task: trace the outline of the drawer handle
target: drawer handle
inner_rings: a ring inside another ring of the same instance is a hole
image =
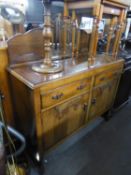
[[[77,87],[77,90],[81,90],[85,88],[85,85],[79,85],[81,86]]]
[[[96,103],[96,98],[92,99],[92,104],[95,105]]]
[[[58,100],[65,94],[61,93],[59,94],[58,94],[54,96],[51,97],[53,98],[51,99]]]

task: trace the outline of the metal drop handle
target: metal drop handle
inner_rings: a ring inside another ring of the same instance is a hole
[[[53,98],[51,99],[58,100],[65,94],[61,93],[59,94],[58,94],[54,96],[51,97]]]

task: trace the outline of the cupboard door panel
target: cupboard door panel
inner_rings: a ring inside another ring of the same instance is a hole
[[[89,116],[89,120],[93,119],[95,117],[104,110],[104,105],[103,107],[104,103],[104,97],[105,99],[104,94],[102,87],[99,87],[93,90],[93,91],[91,103],[90,111]]]
[[[115,79],[117,80],[114,80],[108,84],[107,95],[107,97],[105,105],[105,110],[107,110],[111,108],[113,104],[115,97],[118,83],[119,79]]]
[[[94,89],[93,92],[92,97],[91,106],[89,114],[89,120],[90,120],[95,117],[100,115],[110,109],[113,103],[116,92],[117,85],[118,83],[118,79],[113,79],[115,80],[110,81],[103,85]]]
[[[88,99],[88,94],[84,94],[69,101],[44,112],[43,112],[42,116],[43,128],[44,144],[46,149],[52,146],[65,137],[72,133],[79,128],[85,123],[85,118],[87,109]]]

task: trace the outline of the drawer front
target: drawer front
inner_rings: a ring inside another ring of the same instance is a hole
[[[115,69],[111,70],[105,71],[97,75],[96,74],[95,82],[95,86],[102,84],[109,80],[112,80],[117,78],[121,75],[122,71],[121,69],[113,70]]]
[[[87,78],[89,79],[85,79],[78,81],[75,82],[61,87],[48,92],[41,92],[42,109],[45,108],[56,105],[57,104],[64,100],[68,99],[69,98],[80,94],[84,92],[89,90],[90,88],[91,82],[91,78]]]

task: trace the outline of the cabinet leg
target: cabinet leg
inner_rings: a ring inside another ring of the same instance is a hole
[[[43,175],[44,173],[44,168],[43,159],[42,157],[38,163],[37,169],[39,174],[39,175]]]
[[[40,156],[38,161],[38,158],[36,156],[36,155],[31,154],[29,155],[32,162],[34,168],[35,168],[39,175],[43,175],[44,173],[44,167],[43,160],[43,156]]]
[[[38,149],[36,145],[28,144],[27,146],[27,150],[26,151],[28,155],[30,164],[30,168],[33,168],[37,170],[35,171],[37,171],[39,175],[43,175],[44,173],[44,166],[43,159],[44,161],[43,157],[44,159],[43,152],[41,155],[38,151]]]
[[[104,121],[108,121],[112,118],[112,114],[113,116],[112,110],[110,110],[106,112],[101,116],[106,120]]]

